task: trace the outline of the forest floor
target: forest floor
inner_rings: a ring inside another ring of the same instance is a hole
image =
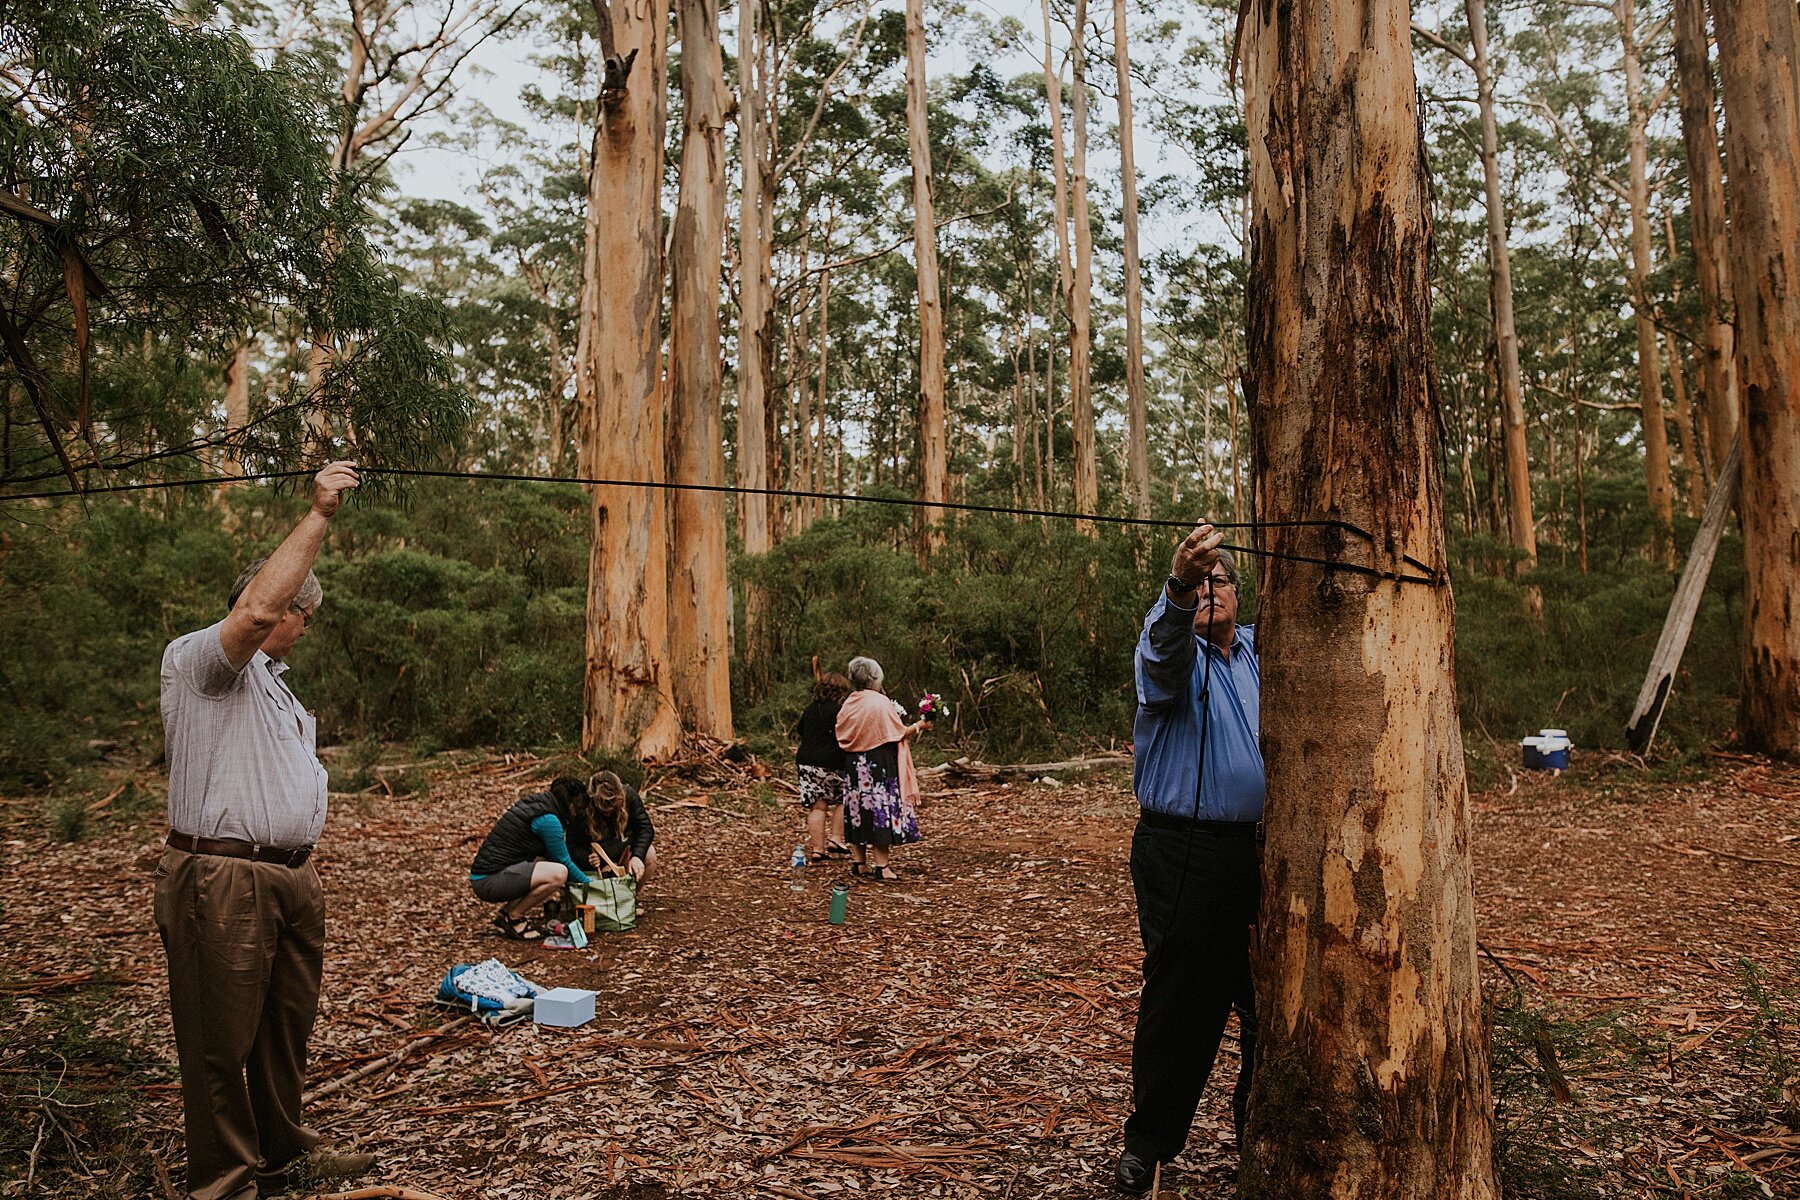
[[[541,763],[485,759],[434,773],[427,793],[338,798],[318,857],[331,914],[325,996],[312,1045],[312,1119],[330,1138],[381,1153],[376,1180],[459,1198],[830,1196],[1104,1197],[1126,1110],[1139,952],[1125,856],[1135,811],[1123,773],[1067,777],[1067,782],[935,786],[920,813],[928,840],[897,855],[902,884],[855,883],[843,927],[825,921],[838,868],[787,869],[799,822],[782,789],[767,781],[704,789],[672,778],[651,787],[663,867],[636,931],[563,952],[500,940],[466,886],[466,865],[493,818],[533,784]],[[1661,777],[1614,761],[1474,797],[1477,901],[1510,1197],[1800,1195],[1800,772],[1727,755],[1709,770]],[[147,873],[162,829],[153,789],[97,806],[81,841],[50,840],[39,797],[0,801],[0,1112],[0,1196],[173,1196],[165,1171],[180,1179],[180,1109]],[[492,1032],[429,1003],[447,967],[496,956],[539,983],[597,989],[597,1019],[574,1031],[523,1025]],[[1163,1180],[1166,1195],[1228,1198],[1235,1164],[1226,1100],[1237,1057],[1229,1037],[1185,1155]]]

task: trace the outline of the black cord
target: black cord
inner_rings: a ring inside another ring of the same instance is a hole
[[[1210,638],[1198,636],[1198,653],[1204,656],[1200,702],[1200,717],[1201,723],[1198,762],[1190,824],[1186,833],[1177,891],[1161,936],[1165,945],[1178,917],[1190,868],[1192,847],[1203,800],[1203,787],[1210,722],[1210,678],[1212,659]],[[1204,598],[1210,612],[1215,584],[1209,567]]]
[[[856,495],[818,491],[623,479],[367,466],[356,468],[362,473],[410,477],[625,487],[735,495],[754,495],[841,501],[939,510],[1082,521],[1137,527],[1192,529],[1196,522],[1191,521],[950,502],[930,502],[917,498]],[[316,472],[302,469],[17,493],[0,494],[0,502],[77,497],[308,477]],[[1220,547],[1253,556],[1308,563],[1379,579],[1436,586],[1444,581],[1440,571],[1406,554],[1402,561],[1419,571],[1418,575],[1318,557],[1221,542]],[[1281,521],[1209,522],[1216,528],[1316,528],[1337,529],[1373,543],[1371,534],[1350,522],[1330,518]]]

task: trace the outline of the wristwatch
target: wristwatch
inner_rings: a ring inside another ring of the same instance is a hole
[[[1172,572],[1166,579],[1166,585],[1172,593],[1187,593],[1199,591],[1197,584],[1190,584],[1182,580]]]

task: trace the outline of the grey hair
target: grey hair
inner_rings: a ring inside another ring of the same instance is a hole
[[[291,602],[291,606],[310,612],[316,610],[322,601],[323,595],[322,587],[314,573],[309,571],[298,592]],[[268,561],[267,556],[262,556],[250,563],[238,576],[231,589],[228,601],[228,608],[233,608],[246,590],[250,583]]]
[[[884,680],[884,673],[880,664],[874,659],[864,656],[858,656],[850,660],[847,671],[850,682],[857,690],[870,689],[879,689]]]
[[[1239,574],[1231,551],[1221,548],[1215,551],[1218,561],[1225,569],[1234,586],[1239,583]]]

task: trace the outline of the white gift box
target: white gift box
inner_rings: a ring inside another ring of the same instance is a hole
[[[593,1020],[595,1013],[595,992],[581,989],[559,987],[538,993],[534,1007],[534,1019],[537,1024],[571,1028],[583,1025]]]

